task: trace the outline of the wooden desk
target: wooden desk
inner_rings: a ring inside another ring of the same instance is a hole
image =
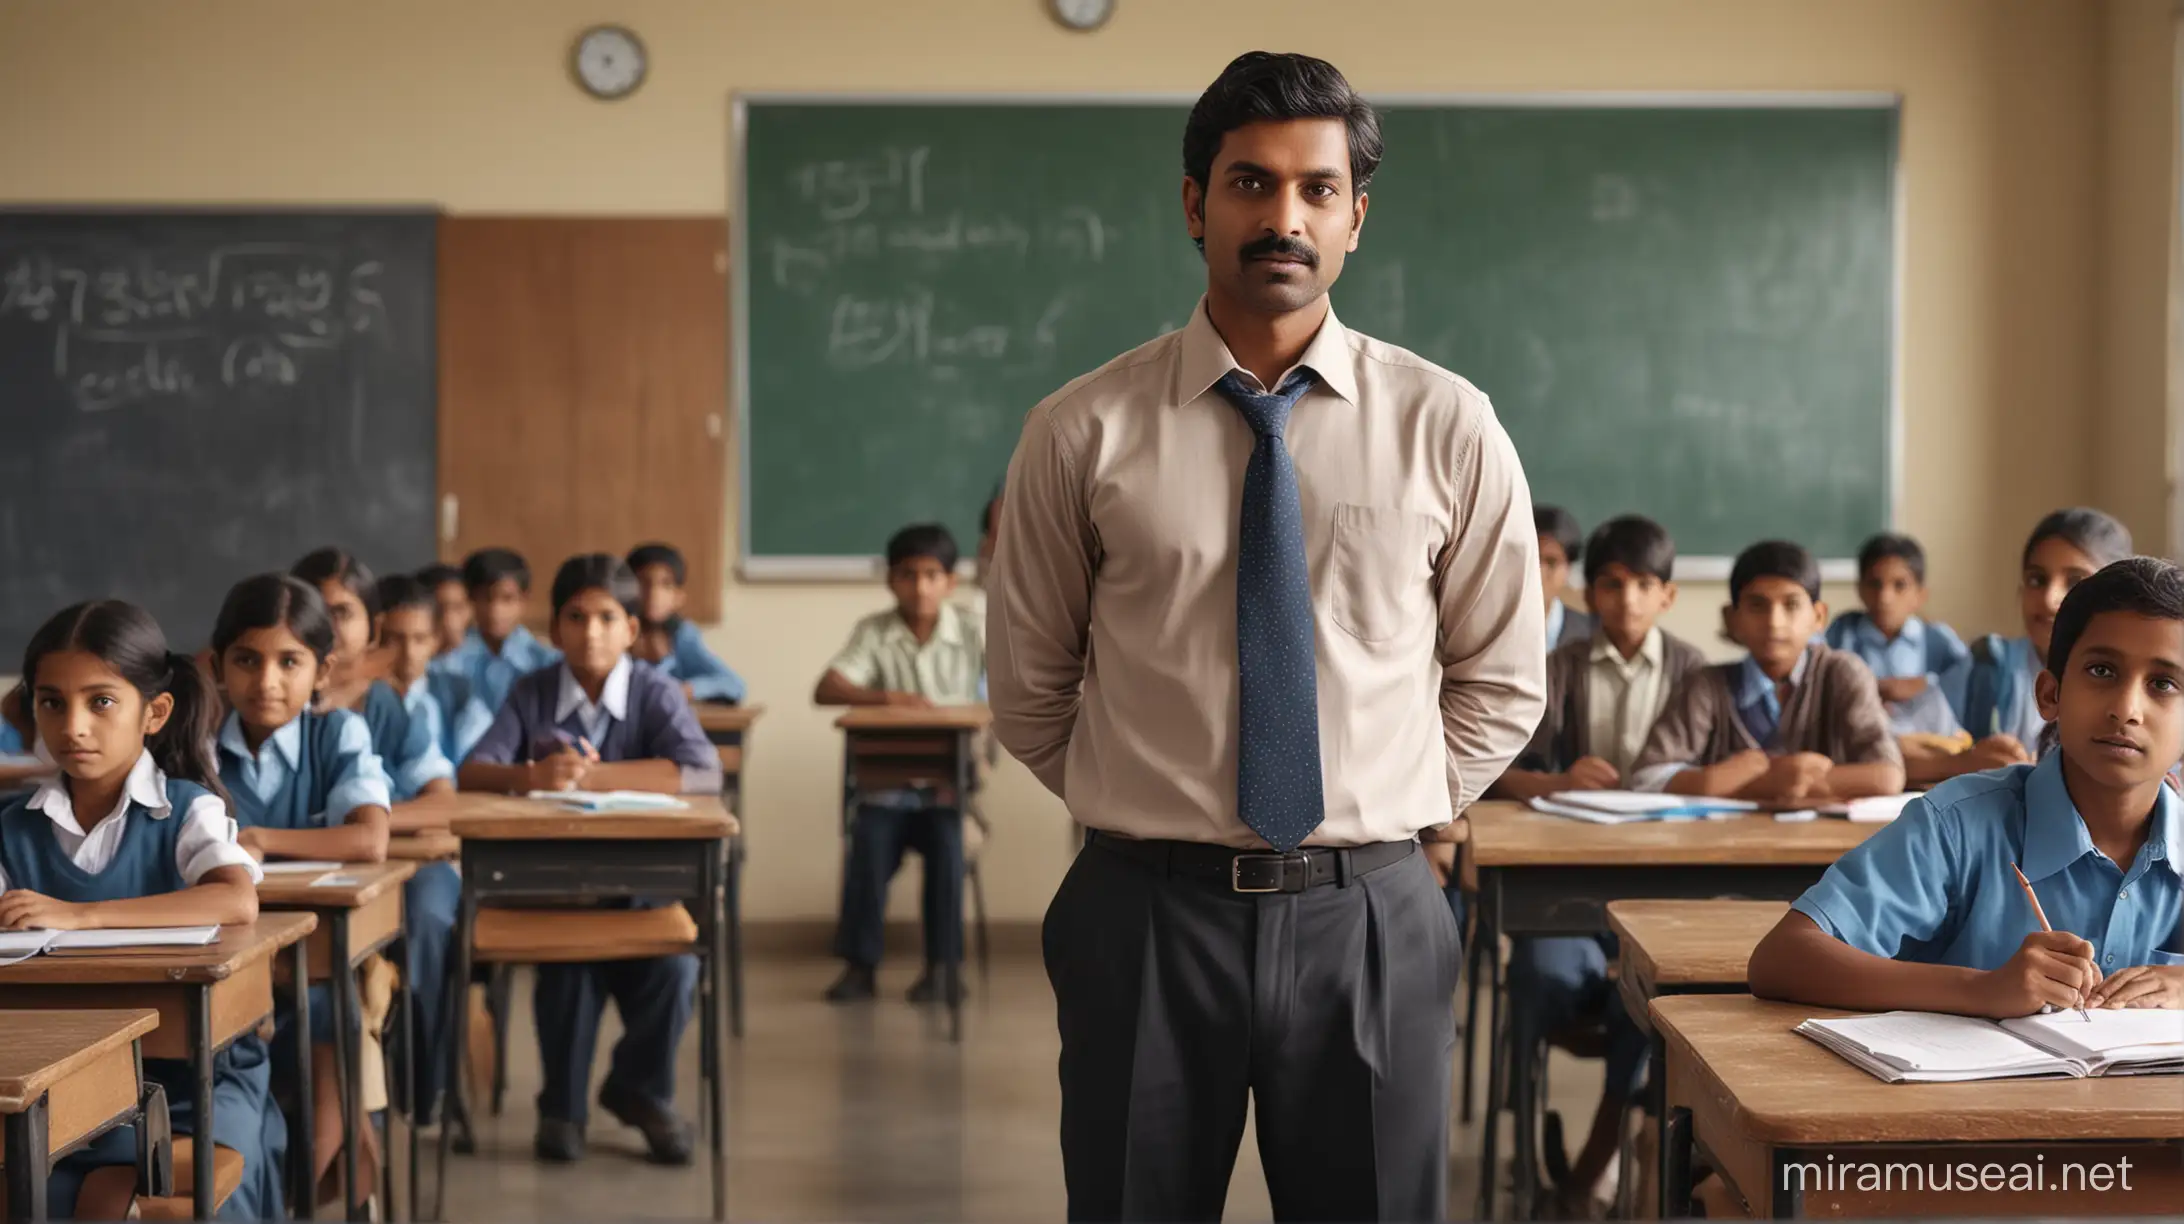
[[[846,837],[861,793],[928,788],[941,792],[946,806],[961,820],[976,780],[976,738],[993,722],[990,708],[980,705],[917,708],[889,706],[852,706],[836,719],[835,726],[844,733],[843,800],[843,830]],[[948,1011],[950,1041],[961,1041],[960,948],[956,957],[938,965],[940,993]],[[959,861],[952,868],[961,876],[966,867]]]
[[[523,815],[536,807],[531,801],[517,796],[471,792],[452,792],[422,796],[393,806],[390,810],[389,832],[397,837],[449,832],[452,823],[457,817],[504,812]]]
[[[58,1010],[149,1008],[157,1013],[160,1025],[138,1039],[146,1057],[186,1060],[193,1064],[196,1135],[210,1139],[213,1115],[213,1056],[239,1037],[252,1031],[273,1011],[273,958],[283,947],[292,950],[292,992],[299,1027],[308,1032],[308,938],[318,921],[309,913],[269,913],[248,925],[224,927],[215,943],[197,948],[172,948],[85,955],[41,955],[0,969],[0,995],[11,1009]],[[212,1218],[215,1189],[214,1144],[208,1141],[192,1144],[194,1209],[199,1220]],[[310,1042],[299,1041],[297,1063],[299,1111],[310,1115]],[[308,1219],[311,1207],[307,1195],[298,1212]]]
[[[1834,819],[1786,822],[1758,813],[1730,819],[1601,825],[1540,813],[1514,802],[1486,801],[1467,811],[1470,854],[1480,877],[1479,938],[1494,950],[1500,937],[1597,934],[1608,930],[1606,904],[1623,899],[1707,899],[1727,897],[1790,901],[1814,884],[1834,861],[1885,825]],[[1529,1118],[1537,1088],[1530,1057],[1504,1058],[1506,984],[1498,955],[1492,958],[1489,1102],[1502,1101],[1505,1067],[1515,1070],[1510,1100],[1520,1119]],[[1516,1130],[1515,1205],[1517,1218],[1529,1218],[1538,1187],[1534,1133],[1520,1122]],[[1498,1127],[1482,1127],[1482,1168],[1495,1168]],[[1494,1178],[1481,1181],[1478,1215],[1492,1219]]]
[[[1690,901],[1624,900],[1611,902],[1606,909],[1610,929],[1620,942],[1621,970],[1617,986],[1634,1021],[1649,1031],[1648,1004],[1657,995],[1691,993],[1742,993],[1746,989],[1748,960],[1755,947],[1789,910],[1787,901],[1702,900]]]
[[[347,1219],[363,1219],[364,1203],[355,1191],[358,1144],[366,1121],[362,1113],[361,1031],[362,1004],[355,971],[368,958],[403,936],[403,886],[419,869],[413,861],[390,861],[376,864],[345,864],[334,872],[286,873],[267,877],[257,888],[261,911],[303,911],[317,916],[320,925],[309,939],[308,961],[317,968],[317,980],[330,983],[337,1076],[341,1105]],[[407,999],[398,995],[394,1005],[402,1020],[404,1056],[415,1047]],[[392,1152],[383,1154],[387,1203],[392,1203]],[[312,1119],[306,1118],[301,1126],[303,1147],[312,1150]],[[333,873],[357,882],[321,886],[314,881]],[[309,1045],[308,1030],[299,1030],[299,1040]]]
[[[55,1153],[65,1153],[137,1118],[142,1102],[138,1039],[158,1027],[158,1014],[150,1009],[79,1011],[0,1011],[0,1125],[4,1125],[4,1160],[9,1218],[37,1223],[47,1219],[47,1184]]]
[[[451,862],[459,858],[460,840],[444,830],[435,830],[412,835],[391,837],[389,841],[388,860],[420,863]]]
[[[747,814],[742,797],[742,780],[749,756],[752,730],[766,708],[756,703],[733,705],[700,701],[692,704],[701,727],[716,748],[723,774],[722,798],[729,810],[740,818]],[[728,856],[724,910],[727,924],[730,1033],[739,1040],[746,1026],[742,967],[743,949],[740,903],[740,885],[747,853],[740,831],[727,842]]]
[[[716,796],[684,795],[686,809],[654,812],[583,813],[542,801],[507,798],[451,819],[451,832],[461,840],[462,891],[450,983],[469,982],[480,904],[561,903],[633,898],[680,901],[696,920],[698,939],[688,950],[698,955],[702,1063],[712,1164],[713,1219],[726,1220],[725,1100],[718,973],[726,958],[723,916],[727,841],[738,833],[738,822]],[[456,1006],[449,1046],[449,1090],[462,1090],[468,1042],[468,1007]],[[441,1125],[435,1218],[443,1218],[446,1169],[454,1127]]]
[[[1689,995],[1654,999],[1652,1021],[1667,1041],[1669,1113],[1663,1117],[1663,1157],[1671,1214],[1688,1215],[1693,1154],[1701,1151],[1756,1216],[1828,1216],[2173,1215],[2184,1198],[2184,1092],[2176,1077],[2154,1076],[2075,1080],[2008,1080],[1955,1084],[1887,1084],[1792,1031],[1803,1019],[1853,1014],[1737,996]],[[2009,1167],[2023,1161],[2051,1187],[2047,1192],[1936,1189],[1927,1178],[1952,1178],[1968,1162],[1980,1177],[1990,1161]],[[2130,1159],[2130,1189],[2114,1183],[2101,1193],[2084,1186],[2088,1164]],[[2073,1194],[2062,1185],[2073,1163],[2079,1167]],[[1879,1185],[1860,1188],[1869,1161]]]

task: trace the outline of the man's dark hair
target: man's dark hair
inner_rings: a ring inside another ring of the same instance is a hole
[[[948,572],[954,572],[960,557],[957,543],[945,526],[938,524],[917,524],[898,531],[888,542],[886,553],[887,568],[891,572],[900,564],[916,558],[930,558],[936,561]]]
[[[405,608],[414,608],[430,611],[436,610],[434,588],[417,578],[402,574],[393,574],[379,580],[376,590],[377,603],[380,612],[389,614]]]
[[[2134,556],[2112,563],[2070,589],[2055,617],[2046,667],[2059,681],[2063,678],[2073,649],[2095,616],[2109,612],[2128,612],[2155,619],[2184,622],[2184,571],[2168,561],[2146,556]]]
[[[1187,122],[1182,146],[1185,174],[1204,188],[1210,183],[1214,161],[1227,134],[1255,122],[1329,118],[1345,121],[1353,196],[1364,193],[1385,151],[1375,109],[1355,92],[1339,70],[1326,61],[1301,54],[1254,51],[1235,58],[1197,100]]]
[[[565,561],[556,572],[551,589],[552,611],[557,620],[565,605],[585,591],[597,589],[606,592],[633,618],[637,617],[641,595],[639,583],[625,560],[606,553],[592,553],[574,556]]]
[[[1552,505],[1536,505],[1534,509],[1535,530],[1538,535],[1554,539],[1562,548],[1569,563],[1576,566],[1583,557],[1585,552],[1585,536],[1576,518],[1564,508]]]
[[[2074,507],[2052,512],[2039,522],[2028,537],[2021,559],[2021,565],[2029,565],[2032,554],[2039,544],[2050,538],[2060,539],[2087,555],[2096,565],[2102,567],[2131,556],[2134,546],[2130,530],[2111,516],[2097,509]]]
[[[463,563],[462,572],[464,586],[474,597],[482,590],[505,578],[513,579],[521,590],[528,593],[531,583],[531,574],[524,556],[511,549],[492,547],[472,552]]]
[[[1738,602],[1745,588],[1759,578],[1782,578],[1798,583],[1813,601],[1819,601],[1821,582],[1820,568],[1812,554],[1799,544],[1783,541],[1764,541],[1746,548],[1735,560],[1729,582],[1731,604]]]
[[[654,542],[641,545],[631,551],[626,558],[627,564],[634,574],[651,565],[663,565],[669,568],[677,586],[687,585],[687,566],[684,558],[677,548],[663,542]]]
[[[1880,561],[1891,558],[1902,560],[1917,583],[1923,586],[1926,580],[1926,557],[1922,546],[1911,536],[1895,533],[1882,533],[1872,537],[1862,545],[1857,560],[1859,577],[1862,581]]]
[[[423,567],[416,572],[415,578],[429,589],[436,592],[439,587],[448,583],[463,583],[463,573],[461,569],[443,562],[436,562]]]
[[[1672,582],[1676,555],[1674,543],[1666,529],[1651,519],[1637,515],[1624,515],[1610,520],[1597,527],[1583,546],[1584,578],[1589,587],[1610,564],[1620,564],[1633,574],[1649,575],[1664,583]]]

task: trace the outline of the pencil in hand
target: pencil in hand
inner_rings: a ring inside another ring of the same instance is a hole
[[[2042,932],[2052,933],[2053,929],[2032,886],[2019,865],[2012,863],[2012,869],[2032,908]],[[2082,1019],[2090,1023],[2090,1016],[2082,1001],[2083,996],[2081,993],[2081,1002],[2077,1009]]]

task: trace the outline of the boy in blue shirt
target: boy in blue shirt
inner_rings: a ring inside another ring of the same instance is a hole
[[[679,681],[691,701],[739,704],[747,691],[741,678],[707,647],[699,630],[680,615],[686,601],[687,568],[685,560],[676,548],[664,543],[649,543],[632,550],[626,561],[640,585],[639,633],[634,652],[666,677]]]
[[[437,608],[433,592],[418,579],[398,574],[382,579],[377,588],[377,641],[390,655],[389,685],[400,695],[412,721],[421,724],[449,761],[459,765],[492,722],[493,715],[472,695],[465,677],[431,668],[438,647]]]
[[[2137,556],[2110,565],[2072,589],[2055,618],[2045,668],[2035,679],[2040,712],[2057,726],[2057,748],[2035,765],[2015,765],[1950,781],[1908,805],[1899,819],[1834,865],[1754,951],[1748,978],[1755,995],[1858,1010],[1925,1010],[2003,1018],[2028,1015],[2044,1007],[2184,1007],[2184,834],[2178,795],[2162,779],[2184,754],[2184,572],[2164,561]],[[2054,930],[2044,933],[2012,867],[2023,870]]]
[[[1550,651],[1563,644],[1591,639],[1594,626],[1592,617],[1569,607],[1562,599],[1571,570],[1583,557],[1585,536],[1576,518],[1562,507],[1542,504],[1535,507],[1534,516],[1538,540],[1539,560],[1547,621],[1546,644]]]
[[[623,561],[606,553],[571,557],[555,575],[553,635],[565,658],[520,678],[458,776],[463,789],[519,794],[534,790],[588,789],[717,795],[723,783],[719,760],[678,685],[628,654],[636,629],[638,583]],[[690,1017],[698,972],[695,956],[683,954],[639,959],[538,966],[533,1000],[543,1070],[535,1151],[544,1160],[569,1163],[584,1155],[588,1087],[604,1006],[613,997],[625,1028],[597,1100],[611,1115],[643,1132],[652,1162],[685,1165],[692,1157],[694,1128],[673,1111],[676,1053]]]
[[[497,713],[517,678],[560,661],[559,653],[539,642],[522,623],[532,579],[526,560],[518,553],[505,548],[488,548],[472,553],[463,564],[463,578],[475,620],[458,647],[440,656],[432,663],[433,670],[464,677],[472,694],[488,711]]]
[[[1926,600],[1926,560],[1922,547],[1908,535],[1885,533],[1870,538],[1860,549],[1858,594],[1865,610],[1844,613],[1829,626],[1824,638],[1830,647],[1858,655],[1876,676],[1880,694],[1888,708],[1892,730],[1899,736],[1918,734],[1953,737],[1962,731],[1957,717],[1943,691],[1942,678],[1969,659],[1969,649],[1948,625],[1924,621],[1919,614]]]
[[[435,610],[434,621],[436,641],[435,655],[445,654],[459,648],[473,624],[473,614],[461,569],[444,563],[436,562],[417,571],[415,578],[430,592]]]

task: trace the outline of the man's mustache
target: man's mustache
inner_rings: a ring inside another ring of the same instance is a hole
[[[1243,260],[1248,261],[1271,257],[1292,259],[1314,268],[1319,264],[1319,257],[1315,249],[1303,240],[1283,235],[1270,235],[1242,247],[1240,254]]]

